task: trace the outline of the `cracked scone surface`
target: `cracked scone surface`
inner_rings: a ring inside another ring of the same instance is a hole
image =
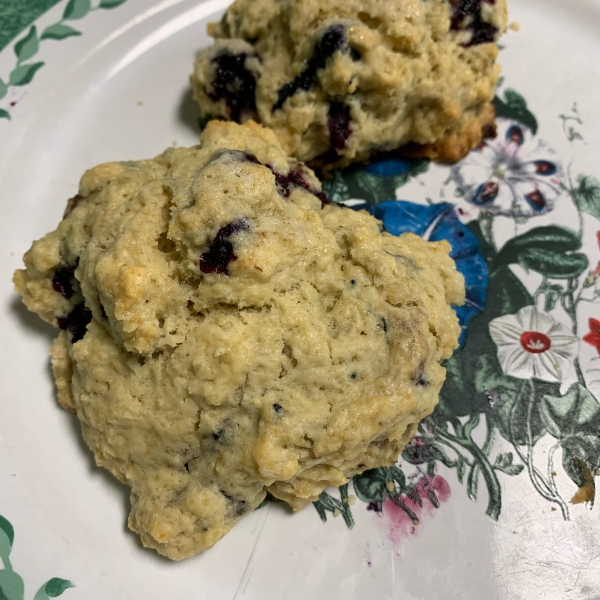
[[[254,118],[275,131],[287,153],[305,162],[343,164],[368,158],[372,154],[406,146],[407,153],[445,161],[457,161],[480,143],[483,136],[493,133],[495,113],[491,104],[500,69],[495,62],[498,51],[495,43],[506,27],[506,0],[308,0],[236,0],[219,23],[210,25],[209,32],[217,39],[212,46],[199,52],[190,81],[203,114],[239,121]]]
[[[286,156],[273,133],[251,122],[244,125],[212,121],[204,131],[200,147],[169,149],[153,160],[106,163],[87,171],[58,228],[35,243],[25,256],[26,269],[15,273],[15,284],[29,308],[61,329],[51,352],[60,403],[76,412],[97,462],[131,487],[130,528],[139,533],[144,544],[178,560],[210,547],[245,514],[255,509],[269,492],[298,509],[317,498],[326,485],[340,485],[356,472],[393,463],[421,419],[433,410],[446,373],[439,363],[455,350],[460,330],[451,304],[463,303],[463,277],[456,271],[446,242],[429,243],[410,233],[397,238],[380,231],[380,223],[369,214],[327,204],[311,171]]]

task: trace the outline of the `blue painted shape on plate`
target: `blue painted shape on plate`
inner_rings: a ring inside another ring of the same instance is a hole
[[[364,168],[369,173],[382,177],[390,177],[402,175],[410,170],[413,164],[413,160],[394,157],[384,158],[372,162]]]

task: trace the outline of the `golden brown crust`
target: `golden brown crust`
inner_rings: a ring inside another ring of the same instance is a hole
[[[410,143],[397,150],[403,156],[414,158],[427,158],[438,162],[453,163],[462,159],[472,150],[478,147],[484,138],[491,138],[496,137],[495,110],[492,104],[488,103],[479,114],[469,121],[459,130],[449,134],[435,143],[425,144]]]

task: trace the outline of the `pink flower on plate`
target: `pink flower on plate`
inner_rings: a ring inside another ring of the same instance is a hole
[[[521,218],[541,215],[553,210],[556,199],[561,192],[562,167],[555,152],[542,140],[535,138],[527,128],[518,123],[504,119],[497,119],[498,135],[496,139],[483,141],[479,147],[451,169],[451,176],[467,202],[495,214]]]
[[[498,359],[505,374],[520,379],[535,379],[551,382],[561,382],[566,378],[578,349],[578,340],[567,327],[556,321],[548,314],[540,311],[535,306],[526,306],[513,315],[505,315],[491,321],[489,327],[490,334],[498,349]]]

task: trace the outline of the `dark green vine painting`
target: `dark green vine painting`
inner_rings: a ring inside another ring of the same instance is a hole
[[[74,587],[73,583],[65,579],[54,577],[45,582],[41,586],[33,596],[26,596],[25,591],[25,585],[23,579],[15,570],[11,562],[10,556],[15,540],[15,534],[13,526],[7,519],[0,515],[0,559],[4,568],[0,570],[0,600],[23,600],[27,597],[32,597],[33,600],[49,600],[60,596],[68,589]]]
[[[47,40],[58,41],[83,35],[72,23],[99,9],[114,9],[122,4],[127,0],[100,0],[98,4],[92,4],[92,0],[67,0],[60,19],[39,31],[36,25],[31,25],[27,32],[14,43],[13,48],[16,61],[11,71],[3,78],[0,72],[0,101],[7,97],[11,89],[23,87],[31,83],[39,70],[45,65],[45,61],[39,59],[41,43]],[[21,1],[4,3],[0,7],[0,50],[23,28],[36,19],[46,10],[59,3],[55,0],[34,0],[33,2],[20,0]],[[11,119],[11,110],[18,104],[16,99],[0,108],[0,119]]]

